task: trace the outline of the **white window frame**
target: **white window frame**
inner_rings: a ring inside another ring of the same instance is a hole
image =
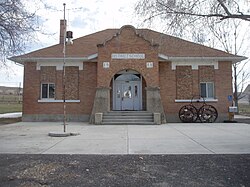
[[[208,99],[214,99],[215,97],[215,91],[214,86],[214,82],[200,82],[200,95],[202,96],[201,90],[202,92],[201,88],[201,84],[205,84],[206,86],[206,96],[203,98]],[[208,92],[209,87],[208,84],[212,84],[213,92],[211,97],[208,97],[209,93],[208,95],[209,91]]]
[[[54,90],[55,88],[55,83],[41,83],[41,100],[55,100],[55,89],[54,92],[54,97],[52,98],[48,97],[50,96],[49,90],[49,86],[51,85],[54,85]],[[48,98],[47,96],[47,98],[43,98],[43,85],[48,85],[48,86],[47,89],[48,87],[47,93]]]

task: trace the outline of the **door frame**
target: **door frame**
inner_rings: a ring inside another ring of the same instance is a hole
[[[127,84],[130,82],[131,82],[131,86],[138,86],[137,87],[138,100],[133,100],[133,106],[131,109],[131,110],[138,111],[142,110],[142,76],[138,72],[131,70],[127,70],[118,73],[115,75],[120,75],[118,77],[121,75],[126,74],[140,75],[140,80],[132,81],[134,80],[116,80],[115,76],[113,78],[113,86],[112,84],[113,89],[112,96],[113,94],[113,99],[112,110],[123,111],[124,111],[123,106],[122,99],[122,88],[123,84]],[[135,87],[132,89],[133,95],[132,93],[132,97],[134,97],[135,93]],[[119,87],[120,94],[119,99],[117,93]],[[135,98],[131,98],[133,99]]]

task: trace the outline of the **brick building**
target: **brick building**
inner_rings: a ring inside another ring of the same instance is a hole
[[[148,29],[136,29],[132,26],[126,25],[119,29],[108,29],[73,40],[73,44],[66,45],[66,52],[64,58],[63,49],[62,20],[61,22],[60,43],[55,45],[20,56],[13,57],[10,59],[24,65],[23,121],[57,121],[63,119],[63,106],[65,100],[66,106],[67,119],[73,121],[89,121],[93,123],[101,123],[103,114],[110,111],[145,111],[161,115],[160,122],[179,122],[178,111],[183,105],[188,104],[194,95],[202,95],[205,100],[217,108],[219,115],[217,122],[227,119],[228,106],[232,105],[227,96],[232,95],[232,64],[246,58],[234,55],[187,41]]]

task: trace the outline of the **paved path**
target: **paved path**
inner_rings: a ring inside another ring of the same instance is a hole
[[[100,126],[91,125],[83,123],[70,123],[67,126],[67,132],[76,132],[81,134],[77,136],[61,137],[48,137],[49,132],[63,132],[63,124],[51,122],[46,123],[38,122],[21,122],[19,123],[0,126],[0,153],[37,154],[241,154],[250,153],[250,124],[245,124],[235,123],[191,124],[176,123],[160,125],[140,126],[116,126],[112,125]]]

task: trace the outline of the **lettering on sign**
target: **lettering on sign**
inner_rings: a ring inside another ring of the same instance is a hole
[[[147,68],[153,68],[153,62],[147,62],[146,65]]]
[[[143,53],[112,53],[111,56],[112,59],[145,59],[145,54]]]
[[[109,68],[110,65],[109,62],[103,62],[103,68],[106,68],[104,69]]]

